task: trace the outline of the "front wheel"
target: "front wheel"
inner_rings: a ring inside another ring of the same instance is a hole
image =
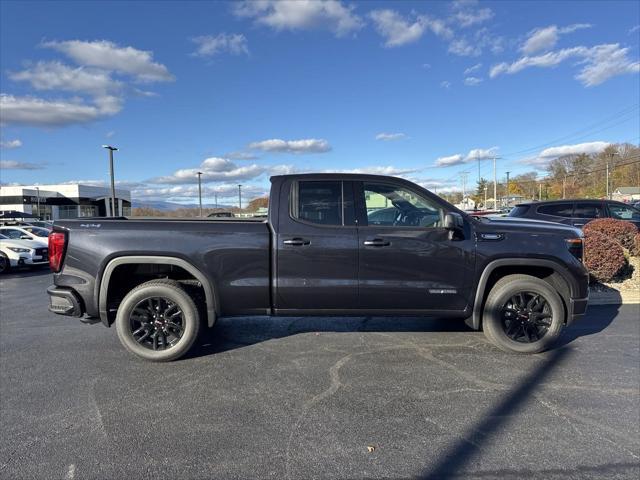
[[[0,252],[0,274],[5,273],[6,273],[10,270],[11,264],[10,266],[10,261],[9,259],[4,253]]]
[[[483,329],[488,340],[502,350],[513,353],[528,354],[541,352],[549,348],[559,337],[564,324],[565,316],[564,305],[558,292],[547,283],[539,278],[527,275],[508,275],[498,281],[488,295],[483,314]]]
[[[158,362],[175,360],[181,357],[191,348],[199,333],[200,321],[198,310],[191,296],[176,281],[162,279],[149,281],[138,286],[129,292],[122,301],[118,309],[115,323],[120,341],[127,350],[144,359]]]

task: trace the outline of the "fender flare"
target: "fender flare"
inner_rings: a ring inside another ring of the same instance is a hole
[[[210,328],[214,325],[218,308],[217,297],[212,284],[206,276],[195,266],[183,259],[177,257],[165,256],[120,256],[109,261],[103,272],[99,289],[99,298],[98,302],[101,321],[107,326],[109,326],[107,307],[107,301],[108,289],[112,272],[119,266],[127,264],[152,264],[173,265],[182,268],[191,274],[197,280],[202,284],[205,295],[207,315],[207,323]]]
[[[574,279],[566,269],[559,263],[552,260],[532,258],[508,258],[491,261],[487,264],[482,272],[476,289],[472,317],[472,329],[479,330],[481,322],[483,306],[483,301],[488,280],[492,272],[498,268],[502,267],[525,266],[542,267],[549,268],[560,275],[566,282],[570,290],[571,297],[574,297],[577,291]],[[569,305],[571,299],[565,299]],[[569,316],[571,312],[568,312]]]

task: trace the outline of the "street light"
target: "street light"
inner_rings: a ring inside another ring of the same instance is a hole
[[[199,216],[201,217],[203,216],[202,207],[202,197],[201,180],[201,176],[204,172],[197,172],[198,178],[198,182],[199,202]]]
[[[238,186],[239,204],[239,209],[242,210],[242,198],[241,189],[242,185],[240,183]]]
[[[102,145],[102,147],[109,150],[110,174],[111,187],[111,191],[112,217],[116,217],[116,203],[114,174],[113,157],[113,151],[117,151],[119,149],[112,146],[106,145]]]

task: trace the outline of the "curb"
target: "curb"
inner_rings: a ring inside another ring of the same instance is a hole
[[[630,291],[622,291],[613,290],[604,292],[600,291],[596,292],[592,291],[590,292],[589,305],[609,305],[632,304],[640,304],[640,292]]]

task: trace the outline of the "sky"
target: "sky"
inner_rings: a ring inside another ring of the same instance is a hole
[[[403,176],[440,193],[460,189],[464,171],[473,186],[478,176],[493,178],[493,156],[497,156],[497,178],[534,170],[544,175],[545,165],[562,154],[599,152],[610,143],[640,143],[640,3],[636,1],[499,2],[405,2],[317,0],[238,2],[106,2],[0,1],[0,180],[1,184],[108,183],[108,155],[102,144],[116,145],[115,170],[118,186],[130,188],[136,200],[197,201],[197,171],[203,172],[204,203],[212,203],[214,194],[233,203],[240,183],[247,198],[268,192],[269,175],[313,171],[367,172]]]

